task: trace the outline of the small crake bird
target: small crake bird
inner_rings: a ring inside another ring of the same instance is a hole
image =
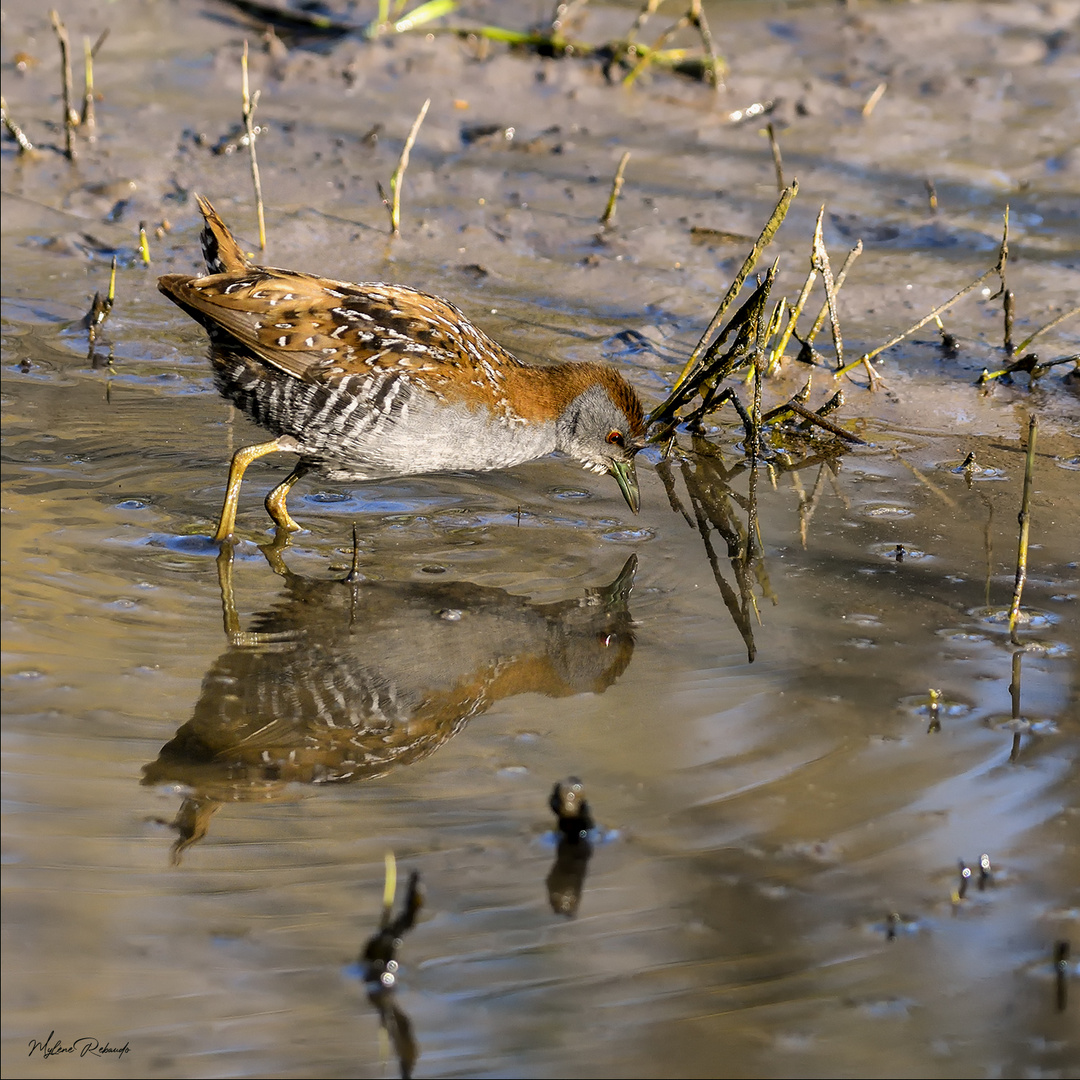
[[[279,528],[298,530],[285,505],[290,490],[310,469],[321,465],[331,480],[347,481],[455,470],[487,471],[519,464],[559,450],[594,472],[612,474],[632,511],[641,505],[633,457],[643,446],[646,420],[637,394],[614,369],[590,362],[540,366],[523,363],[469,322],[458,309],[446,301],[405,286],[381,283],[348,283],[252,264],[208,201],[196,195],[205,222],[201,237],[207,275],[168,274],[159,279],[159,289],[206,328],[219,391],[276,438],[235,452],[215,540],[226,541],[234,532],[239,490],[247,465],[274,451],[300,454],[298,465],[265,499],[266,509]]]

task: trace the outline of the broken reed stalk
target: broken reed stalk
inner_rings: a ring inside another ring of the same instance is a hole
[[[1080,314],[1080,304],[1057,316],[1049,322],[1036,330],[1016,348],[1016,352],[1023,354],[1033,341],[1044,333],[1066,320]]]
[[[770,367],[775,366],[781,359],[794,333],[817,276],[812,253],[811,260],[811,267],[795,305],[792,307],[788,323],[770,357]],[[862,251],[861,239],[848,255],[834,283],[833,294],[838,293],[846,278],[848,269]],[[828,309],[828,299],[826,298],[805,341],[806,345],[810,345],[823,323]],[[815,236],[820,228],[825,207],[822,205],[815,229]]]
[[[1060,940],[1055,945],[1054,950],[1055,988],[1055,999],[1057,1011],[1063,1012],[1067,1009],[1068,995],[1068,985],[1070,970],[1070,942],[1066,940]]]
[[[1014,590],[1009,615],[1009,630],[1011,642],[1015,645],[1021,644],[1017,636],[1017,630],[1022,592],[1026,580],[1028,547],[1030,527],[1030,502],[1035,456],[1037,425],[1037,416],[1033,413],[1029,420],[1027,453],[1021,509],[1018,518],[1020,529]]]
[[[249,92],[248,60],[249,54],[248,42],[245,38],[241,60],[242,84],[242,102],[243,120],[247,138],[251,171],[258,219],[260,252],[265,253],[266,247],[266,235],[263,197],[256,151],[256,134],[253,118],[261,92],[257,90],[253,97]]]
[[[861,114],[864,119],[870,116],[886,92],[887,86],[887,82],[880,82],[862,107]]]
[[[65,156],[74,163],[76,157],[74,142],[74,131],[78,118],[72,107],[73,92],[69,37],[67,31],[56,10],[50,10],[50,19],[58,40],[61,57],[62,94],[65,140]]]
[[[1003,348],[1007,356],[1012,357],[1015,352],[1015,346],[1013,340],[1013,328],[1015,308],[1015,295],[1013,291],[1005,288],[1003,298],[1004,330]]]
[[[782,158],[775,132],[774,124],[769,122],[766,128],[773,160],[776,178],[777,190],[781,194],[784,190],[785,186],[783,176],[783,171]]]
[[[1011,717],[1015,724],[1009,758],[1010,762],[1018,761],[1022,745],[1022,734],[1023,724],[1021,719],[1022,683],[1022,659],[1024,655],[1024,649],[1017,649],[1012,653],[1011,664],[1011,679],[1009,687],[1012,708]]]
[[[791,202],[798,193],[798,180],[793,180],[791,185],[784,190],[767,222],[744,261],[701,338],[692,351],[672,391],[673,395],[690,375],[705,349],[709,340],[719,326],[728,308],[740,291],[746,279],[753,269],[765,248],[771,241],[785,218]]]
[[[92,47],[88,38],[84,37],[83,41],[84,49],[84,88],[83,107],[80,120],[80,124],[87,132],[90,138],[93,139],[95,126],[93,76],[93,64]]]
[[[139,250],[144,266],[149,266],[151,261],[145,222],[140,222],[139,227]]]
[[[611,191],[604,211],[599,221],[602,228],[606,229],[614,218],[617,200],[623,187],[625,169],[631,155],[631,151],[624,151],[622,155],[613,179]]]
[[[846,279],[847,274],[850,268],[863,251],[863,246],[861,238],[848,254],[834,283],[834,295],[839,292]],[[804,340],[807,344],[811,344],[823,325],[829,309],[827,297],[823,302],[807,336]]]
[[[34,148],[32,143],[19,126],[10,116],[6,100],[0,95],[0,114],[3,124],[18,146],[20,155],[34,153]]]
[[[817,219],[812,246],[812,266],[821,275],[826,294],[826,298],[838,368],[843,368],[843,344],[836,302],[836,291],[829,258],[823,238],[822,222],[825,208],[823,204]],[[867,369],[873,387],[873,371],[867,363]]]
[[[999,257],[996,269],[1001,283],[999,293],[1004,294],[1007,290],[1006,272],[1009,253],[1008,245],[1010,206],[1006,204],[1003,216],[1003,231],[1002,238],[999,248]]]
[[[84,52],[84,92],[82,113],[78,124],[87,131],[89,139],[93,141],[95,137],[94,133],[96,125],[94,108],[95,100],[93,62],[99,50],[109,35],[110,31],[107,27],[98,37],[95,43],[91,46],[88,38],[83,38]]]
[[[938,211],[938,200],[935,183],[932,178],[927,177],[924,181],[927,195],[930,214],[936,214]]]
[[[116,256],[112,256],[110,281],[106,298],[102,298],[99,292],[95,292],[91,307],[86,317],[89,346],[92,353],[97,339],[98,332],[109,316],[114,305],[117,261]]]
[[[391,193],[390,206],[391,234],[394,238],[400,235],[400,195],[405,172],[408,165],[411,151],[417,137],[421,125],[427,113],[431,103],[431,98],[426,99],[415,120],[406,139],[396,168],[390,179],[390,187]]]

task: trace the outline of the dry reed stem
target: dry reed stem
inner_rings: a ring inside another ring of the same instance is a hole
[[[11,118],[6,101],[1,95],[0,97],[0,116],[5,127],[18,146],[20,155],[36,153],[32,143],[22,130],[20,126]]]
[[[782,193],[785,187],[783,176],[783,169],[781,152],[778,143],[775,132],[774,124],[769,122],[766,128],[773,160],[776,178],[777,187],[777,191]]]
[[[87,131],[89,139],[93,140],[96,124],[94,106],[93,49],[88,38],[84,37],[83,41],[84,51],[84,88],[83,107],[79,125]]]
[[[391,199],[390,203],[391,235],[395,237],[400,236],[400,198],[404,175],[408,165],[411,152],[421,125],[427,113],[431,103],[431,98],[426,99],[415,120],[406,139],[396,168],[390,179]]]
[[[604,211],[599,221],[601,227],[606,229],[614,219],[617,201],[623,186],[625,169],[631,155],[631,151],[625,151],[622,155],[613,179],[611,191]]]
[[[836,297],[835,286],[830,263],[823,238],[823,216],[825,208],[822,204],[816,222],[812,245],[812,265],[822,278],[826,294],[826,298],[835,350],[837,357],[837,367],[843,367],[843,345],[836,305]]]
[[[848,271],[863,251],[863,245],[860,239],[847,255],[839,273],[836,277],[834,285],[834,295],[839,292],[845,282]],[[828,312],[828,300],[826,299],[822,304],[808,334],[804,341],[810,346],[823,325]]]
[[[928,177],[924,181],[927,195],[930,214],[936,214],[938,211],[938,200],[935,183],[933,179]]]
[[[77,157],[74,145],[74,129],[78,119],[72,107],[73,92],[69,37],[67,31],[56,10],[50,10],[50,19],[58,40],[61,56],[62,93],[65,139],[65,156],[73,163]]]
[[[1030,526],[1030,505],[1034,466],[1037,429],[1037,418],[1034,413],[1029,417],[1028,440],[1022,501],[1018,518],[1020,529],[1014,590],[1009,613],[1009,630],[1011,642],[1015,645],[1021,644],[1017,636],[1017,631],[1022,593],[1027,574],[1027,562]]]
[[[861,114],[864,119],[870,116],[886,92],[887,86],[887,82],[881,82],[876,87],[862,107]]]
[[[1080,305],[1079,305],[1068,310],[1057,316],[1049,322],[1036,330],[1016,348],[1016,352],[1023,354],[1033,341],[1044,333],[1068,319],[1080,314]]]
[[[256,149],[256,135],[253,118],[261,93],[257,90],[254,96],[250,95],[249,86],[248,61],[249,53],[248,42],[245,38],[241,60],[242,82],[242,106],[244,125],[247,137],[250,165],[257,210],[260,252],[265,253],[266,247],[266,235],[264,205]]]
[[[741,289],[746,279],[756,264],[763,250],[770,243],[785,217],[791,202],[798,193],[798,180],[793,180],[791,185],[783,192],[765,226],[754,243],[705,331],[691,353],[672,391],[673,395],[686,380],[699,360],[713,334],[720,324],[727,310]]]
[[[866,445],[866,441],[826,419],[820,413],[812,411],[793,399],[787,404],[786,408],[791,410],[810,423],[821,427],[832,434],[852,444]]]

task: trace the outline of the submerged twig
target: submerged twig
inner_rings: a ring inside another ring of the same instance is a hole
[[[390,179],[390,203],[389,207],[391,227],[391,235],[395,237],[400,236],[400,195],[405,172],[408,165],[411,151],[417,137],[421,125],[431,104],[431,98],[426,99],[415,120],[406,139],[396,168]]]
[[[1006,356],[1014,356],[1015,349],[1013,338],[1013,328],[1015,308],[1015,295],[1013,291],[1005,288],[1003,298],[1004,330],[1003,346]]]
[[[242,102],[243,120],[246,133],[258,219],[260,252],[266,252],[266,235],[264,205],[256,151],[256,133],[254,125],[254,114],[261,92],[257,90],[253,97],[249,91],[248,62],[249,48],[245,38],[241,60],[242,80]]]
[[[1029,419],[1027,452],[1021,508],[1018,517],[1020,527],[1014,591],[1009,613],[1009,630],[1011,642],[1015,645],[1021,644],[1017,636],[1017,628],[1019,617],[1022,592],[1026,580],[1028,547],[1030,527],[1030,502],[1035,456],[1037,425],[1037,416],[1033,413]]]
[[[623,186],[625,169],[631,155],[631,151],[624,151],[621,157],[613,179],[611,190],[605,209],[599,221],[601,227],[606,229],[614,218],[617,200]]]
[[[821,411],[812,411],[793,400],[788,403],[787,407],[810,423],[820,427],[845,441],[853,444],[866,445],[865,441],[858,436],[825,419]]]
[[[725,604],[746,646],[748,662],[754,662],[756,650],[750,613],[751,609],[756,610],[746,555],[746,539],[729,504],[732,498],[738,498],[728,485],[725,477],[716,475],[716,462],[697,454],[698,470],[692,470],[686,457],[680,460],[681,471],[693,511],[696,526],[703,543],[713,576]],[[712,542],[711,529],[716,530],[725,543],[738,588],[738,593],[728,584],[720,570],[719,559]],[[669,492],[669,500],[673,497],[673,487]]]

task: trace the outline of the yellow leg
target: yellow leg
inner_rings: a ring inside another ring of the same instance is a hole
[[[216,532],[213,538],[215,542],[224,542],[231,538],[235,529],[238,499],[243,476],[248,466],[259,458],[275,452],[290,452],[295,446],[292,440],[284,437],[270,442],[241,448],[234,454],[231,465],[224,503]]]
[[[293,520],[287,509],[286,502],[289,493],[294,485],[311,470],[311,465],[301,460],[288,477],[268,494],[265,500],[265,507],[268,513],[279,528],[293,532],[298,531],[302,528]]]

